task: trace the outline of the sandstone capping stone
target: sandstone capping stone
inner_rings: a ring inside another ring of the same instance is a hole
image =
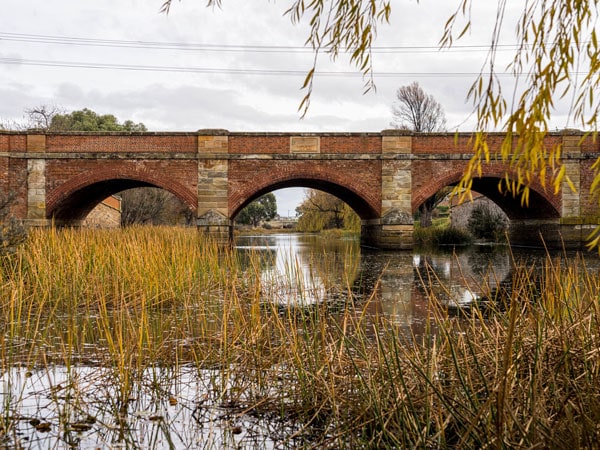
[[[398,129],[386,129],[381,131],[381,135],[384,136],[412,136],[415,134],[412,130]]]
[[[228,136],[224,135],[198,135],[198,153],[204,153],[209,152],[217,154],[220,153],[228,153],[229,145]]]
[[[401,135],[399,136],[382,136],[382,153],[412,153],[412,136],[407,136]]]
[[[290,136],[290,153],[320,153],[320,136]]]
[[[33,134],[35,135],[28,134],[26,140],[27,141],[26,146],[27,152],[45,152],[46,148],[46,134]]]
[[[229,130],[225,129],[215,129],[207,128],[205,129],[201,129],[197,130],[197,134],[199,135],[214,136],[226,136],[230,134]]]

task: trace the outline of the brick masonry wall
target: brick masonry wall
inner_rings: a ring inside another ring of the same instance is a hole
[[[46,135],[46,152],[52,153],[57,152],[75,153],[80,152],[101,152],[118,153],[129,152],[133,153],[142,152],[177,153],[197,153],[197,136],[193,134],[169,134],[145,133],[139,134],[118,135],[114,134],[102,135],[88,135],[84,134],[66,135]]]
[[[10,192],[14,194],[14,203],[10,206],[11,213],[14,217],[22,219],[27,217],[27,159],[10,159],[8,164],[10,176],[7,184]]]
[[[26,135],[22,134],[0,134],[0,152],[22,152],[26,151]]]
[[[321,145],[321,153],[344,154],[352,153],[361,154],[377,154],[381,153],[382,141],[381,136],[376,136],[365,134],[364,135],[340,136],[323,136],[320,141]]]
[[[290,140],[290,136],[273,135],[267,134],[243,134],[239,135],[233,135],[229,136],[229,154],[282,154],[289,153]]]
[[[599,199],[598,195],[593,196],[590,192],[594,177],[594,170],[591,168],[595,161],[593,160],[586,160],[580,162],[580,190],[579,194],[580,198],[580,211],[581,215],[586,216],[594,215],[598,216],[598,208],[600,199]]]
[[[172,192],[185,203],[196,209],[197,205],[197,160],[122,160],[68,159],[52,159],[47,162],[46,171],[47,211],[48,215],[59,203],[74,192],[88,185],[99,182],[113,179],[136,180],[161,187]]]
[[[231,160],[229,170],[229,212],[236,212],[253,196],[258,192],[264,192],[297,184],[298,180],[302,180],[300,184],[317,188],[327,185],[334,193],[351,206],[364,218],[377,218],[381,213],[381,161],[373,160],[335,160],[317,161],[295,160]]]

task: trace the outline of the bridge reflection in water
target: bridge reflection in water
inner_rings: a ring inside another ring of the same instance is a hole
[[[237,238],[237,247],[240,254],[247,252],[257,252],[262,255],[262,277],[273,292],[271,298],[278,298],[283,304],[296,303],[300,305],[328,302],[346,301],[350,296],[360,304],[371,298],[370,310],[374,313],[382,314],[399,326],[409,328],[418,333],[430,313],[429,301],[433,297],[453,311],[470,307],[473,302],[485,301],[503,291],[509,292],[515,266],[522,263],[532,264],[541,270],[543,266],[542,261],[548,256],[542,250],[536,251],[494,246],[477,246],[432,254],[403,251],[387,252],[361,251],[358,241],[333,238],[318,235],[298,234],[277,234],[265,236],[246,236]],[[589,268],[599,265],[598,256],[589,254]]]

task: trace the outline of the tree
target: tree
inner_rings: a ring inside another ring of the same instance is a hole
[[[131,189],[124,191],[120,194],[122,199],[121,208],[121,225],[126,226],[136,224],[164,225],[171,224],[190,225],[193,223],[194,215],[192,211],[182,202],[170,192],[160,188],[147,187]]]
[[[560,145],[550,148],[545,147],[544,142],[555,99],[571,96],[571,118],[576,125],[597,134],[598,116],[600,104],[595,92],[600,86],[600,57],[596,27],[600,0],[581,1],[567,0],[529,0],[516,24],[517,50],[509,69],[516,81],[524,80],[522,91],[511,97],[506,98],[495,67],[495,54],[501,43],[501,32],[506,25],[505,16],[506,1],[499,2],[487,63],[473,84],[468,94],[477,112],[478,126],[473,145],[475,153],[457,189],[464,196],[469,194],[473,177],[480,172],[482,163],[498,157],[509,166],[517,180],[506,184],[507,190],[520,194],[523,201],[528,202],[530,184],[537,180],[546,187],[548,177],[557,193],[564,179],[573,187],[560,162],[561,150]],[[442,44],[449,47],[454,43],[454,27],[460,26],[459,38],[470,28],[471,18],[465,14],[470,8],[471,0],[461,0],[459,9],[447,22]],[[487,145],[487,131],[502,128],[506,136],[498,154],[492,155]],[[597,192],[600,185],[599,159],[593,168],[596,172],[592,190]],[[457,25],[462,14],[466,22]]]
[[[600,0],[579,1],[575,0],[529,0],[524,3],[522,13],[514,23],[510,24],[505,16],[507,0],[500,0],[492,30],[489,53],[485,64],[468,93],[477,115],[478,125],[473,141],[474,155],[456,188],[462,199],[469,196],[473,177],[480,173],[482,165],[497,157],[507,164],[514,181],[507,182],[505,188],[522,196],[523,201],[528,202],[530,184],[538,181],[545,187],[548,178],[555,191],[560,190],[563,179],[570,183],[560,162],[561,145],[546,149],[543,139],[548,130],[554,100],[569,95],[571,99],[571,117],[575,125],[591,132],[595,138],[597,134],[600,99],[596,94],[600,87],[600,53],[596,27],[599,17]],[[299,106],[304,115],[310,103],[318,52],[325,51],[335,60],[341,51],[350,55],[350,62],[361,70],[365,79],[365,91],[373,88],[371,48],[379,24],[389,23],[391,0],[293,0],[286,14],[296,23],[304,17],[309,17],[310,31],[306,42],[314,48],[315,58],[302,86],[306,93]],[[502,44],[501,37],[505,29],[515,26],[517,43],[513,61],[509,68],[515,80],[524,80],[521,91],[511,90],[512,96],[506,98],[496,68],[495,54]],[[441,43],[441,47],[450,47],[469,31],[471,24],[471,7],[473,0],[458,0],[457,10],[447,21]],[[507,133],[497,155],[490,153],[487,140],[488,131],[501,130]],[[593,193],[597,194],[600,189],[600,157],[593,167],[594,172]],[[163,11],[168,12],[172,0],[163,2]],[[208,0],[208,6],[220,5],[222,0]],[[600,231],[593,244],[600,244]]]
[[[423,228],[428,227],[432,225],[432,217],[434,209],[446,198],[452,193],[453,188],[449,187],[446,187],[441,189],[432,196],[425,200],[419,207],[419,216],[420,226]]]
[[[340,199],[332,195],[322,191],[311,189],[307,191],[304,201],[295,209],[299,217],[297,226],[297,230],[307,232],[317,232],[326,229],[360,229],[360,220],[354,211]]]
[[[28,119],[28,124],[27,128],[33,128],[51,131],[51,124],[55,115],[64,114],[64,111],[59,107],[55,105],[39,105],[39,106],[24,110]]]
[[[65,131],[128,131],[132,132],[147,131],[146,126],[142,123],[135,123],[130,120],[120,123],[116,117],[110,114],[100,115],[91,110],[84,108],[83,110],[79,110],[64,114],[53,114],[46,129],[50,131],[54,131],[58,132]]]
[[[139,132],[147,131],[146,126],[142,123],[135,123],[131,120],[127,120],[122,123],[112,114],[108,114],[100,115],[89,109],[76,110],[68,113],[64,111],[62,107],[54,105],[42,105],[44,104],[25,110],[26,117],[24,123],[17,123],[13,124],[9,127],[3,125],[3,128],[25,129],[36,129],[53,132],[78,131],[116,131]]]
[[[396,93],[396,99],[392,107],[392,111],[394,118],[392,125],[396,128],[408,129],[417,132],[426,132],[445,131],[446,120],[443,108],[435,99],[432,95],[429,95],[424,92],[417,82],[413,82],[412,84],[400,87]]]
[[[495,242],[502,240],[508,228],[508,225],[503,215],[494,211],[487,204],[478,204],[472,211],[467,223],[467,227],[470,233],[476,238],[494,241]]]
[[[240,211],[236,218],[236,222],[242,224],[251,225],[255,227],[259,225],[261,221],[275,218],[277,211],[276,197],[273,193],[269,193],[262,196],[248,205]]]
[[[392,108],[392,112],[395,119],[392,125],[398,128],[407,129],[417,132],[425,132],[444,131],[446,122],[445,114],[443,108],[435,99],[432,95],[426,94],[416,81],[411,84],[400,87],[396,93],[396,100]],[[449,189],[443,189],[423,202],[419,207],[420,223],[421,227],[431,227],[433,210],[449,193]]]

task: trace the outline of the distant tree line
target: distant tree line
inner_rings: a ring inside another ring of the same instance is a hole
[[[142,123],[136,123],[130,120],[120,123],[118,119],[112,114],[99,114],[87,108],[80,110],[76,110],[68,113],[58,106],[41,105],[36,107],[30,108],[25,110],[25,116],[23,122],[0,122],[0,129],[9,130],[28,130],[33,129],[51,132],[86,131],[92,132],[97,131],[121,131],[138,132],[147,131],[146,126]]]

